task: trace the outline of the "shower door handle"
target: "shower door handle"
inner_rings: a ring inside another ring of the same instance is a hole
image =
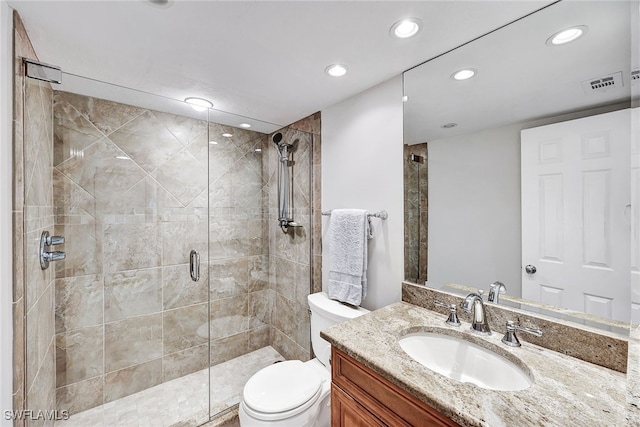
[[[195,250],[191,250],[190,255],[190,271],[191,279],[196,282],[199,280],[200,276],[200,257],[199,253]]]

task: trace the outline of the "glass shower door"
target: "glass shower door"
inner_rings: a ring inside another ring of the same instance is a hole
[[[211,309],[210,324],[211,350],[211,409],[212,417],[232,410],[241,401],[244,384],[257,371],[278,361],[289,359],[309,360],[310,356],[310,329],[307,300],[311,281],[311,203],[312,135],[306,132],[247,119],[250,129],[220,124],[229,121],[210,110],[209,138],[210,216],[210,248],[209,252]],[[277,190],[277,167],[281,160],[273,136],[279,134],[283,143],[289,144],[288,166],[291,189],[289,204],[294,222],[283,230],[278,219]]]
[[[66,425],[144,425],[201,424],[209,419],[209,356],[208,215],[208,138],[207,111],[197,112],[184,103],[63,73],[63,86],[53,85],[47,100],[53,122],[49,131],[43,131],[33,137],[49,136],[50,152],[48,169],[53,221],[46,227],[52,235],[64,237],[64,242],[54,248],[65,253],[66,258],[50,263],[51,286],[29,300],[43,301],[28,308],[26,331],[27,351],[27,409],[56,409],[71,414],[69,419],[55,422]],[[49,327],[53,333],[50,359],[39,357],[43,350],[39,337]],[[47,324],[46,308],[53,308],[52,325]],[[36,101],[26,103],[42,105],[40,95]]]
[[[209,261],[210,265],[211,325],[210,331],[211,341],[211,405],[212,417],[229,410],[239,403],[243,386],[253,373],[267,365],[283,358],[270,346],[270,310],[272,298],[268,290],[268,237],[266,233],[264,214],[264,191],[262,155],[267,135],[263,133],[217,123],[219,119],[212,110],[209,124],[210,206],[210,242]]]
[[[198,425],[233,410],[239,402],[245,381],[258,370],[284,358],[309,359],[308,313],[306,303],[310,280],[310,217],[311,134],[212,110],[196,111],[186,103],[64,73],[61,85],[25,80],[24,108],[25,196],[24,206],[26,349],[25,379],[27,392],[25,409],[55,411],[55,425],[78,426]],[[290,201],[298,226],[285,235],[273,218],[275,206],[275,148],[269,134],[280,128],[292,145],[291,174],[295,188]],[[38,262],[38,246],[44,230],[52,237],[43,250],[65,253],[42,271]],[[48,420],[32,420],[29,425],[53,425]],[[239,125],[249,121],[251,130]],[[282,319],[297,319],[294,325]]]

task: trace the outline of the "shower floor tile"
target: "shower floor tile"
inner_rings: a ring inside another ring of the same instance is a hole
[[[232,407],[240,401],[243,386],[250,377],[260,369],[284,358],[271,345],[204,370],[173,380],[89,410],[71,416],[69,420],[55,422],[56,427],[184,427],[197,426],[209,421],[209,395],[207,375],[211,376],[211,414],[214,415]]]

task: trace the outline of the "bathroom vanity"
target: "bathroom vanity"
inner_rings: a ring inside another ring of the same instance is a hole
[[[446,416],[352,358],[342,351],[333,346],[332,351],[332,391],[331,395],[332,407],[332,426],[382,426],[425,425],[437,427],[442,426],[459,426]]]
[[[353,320],[325,329],[320,335],[332,344],[332,426],[408,425],[461,426],[613,426],[624,425],[625,411],[625,374],[587,362],[526,342],[517,348],[507,347],[500,342],[505,330],[495,329],[490,336],[480,337],[469,332],[470,324],[463,321],[461,326],[456,328],[445,325],[445,315],[405,302],[398,302]],[[487,347],[509,359],[525,370],[532,380],[532,385],[526,389],[515,391],[488,390],[451,379],[430,370],[409,356],[397,343],[405,335],[418,332],[435,332],[447,334],[449,330],[454,334]]]

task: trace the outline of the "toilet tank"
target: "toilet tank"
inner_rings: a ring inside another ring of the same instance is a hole
[[[308,301],[311,312],[311,342],[313,350],[318,360],[329,369],[331,364],[329,363],[331,351],[330,344],[325,340],[320,337],[320,331],[334,325],[360,316],[370,311],[361,307],[357,308],[353,308],[333,300],[329,299],[326,293],[322,292],[308,295]]]

